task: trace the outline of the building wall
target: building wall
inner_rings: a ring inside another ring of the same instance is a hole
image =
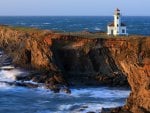
[[[123,26],[119,28],[119,32],[117,34],[116,30],[117,31],[115,27],[111,26],[108,26],[107,29],[107,34],[110,35],[115,35],[115,36],[120,35],[127,35],[127,32],[126,29],[127,31],[126,26]],[[124,33],[121,31],[124,30]],[[112,34],[112,30],[113,30],[113,34]]]
[[[112,35],[111,31],[113,30],[113,36],[114,34],[114,27],[112,27],[108,26],[107,29],[107,33],[108,35]]]
[[[120,34],[123,35],[127,35],[127,30],[125,26],[124,26],[120,28]],[[123,34],[122,31],[124,28],[125,32]]]
[[[114,35],[116,35],[120,34],[121,21],[121,16],[116,14],[114,16]]]

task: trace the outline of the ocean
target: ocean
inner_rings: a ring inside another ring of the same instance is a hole
[[[94,32],[101,31],[107,31],[107,25],[113,21],[113,16],[13,16],[2,16],[4,17],[0,17],[0,24],[10,25],[14,26],[18,26],[33,27],[43,29],[47,29],[64,32],[68,32],[81,31],[85,30]],[[123,16],[121,21],[127,25],[127,31],[129,34],[130,35],[146,35],[144,36],[150,35],[150,16]]]
[[[130,90],[126,89],[105,87],[71,87],[71,94],[66,94],[62,93],[56,94],[46,89],[42,86],[37,88],[28,88],[16,86],[10,86],[4,82],[16,81],[15,78],[17,75],[26,73],[19,69],[14,69],[12,70],[0,70],[0,113],[86,113],[92,111],[99,113],[103,107],[106,108],[115,107],[124,105],[127,97],[129,96]],[[93,17],[89,16],[79,17],[78,16],[74,17],[70,17],[66,16],[62,17],[54,16],[56,17],[22,17],[16,16],[18,17],[0,17],[0,24],[15,26],[33,27],[43,29],[47,29],[64,32],[82,31],[85,30],[94,32],[101,31],[106,31],[107,25],[109,23],[113,20],[113,17],[103,17],[99,16]],[[146,35],[144,36],[150,35],[150,17],[123,17],[122,20],[127,26],[127,30],[129,34]],[[0,55],[0,61],[2,56]],[[32,82],[31,80],[26,82]]]
[[[57,94],[47,89],[42,86],[37,88],[29,88],[14,86],[9,86],[9,85],[2,82],[3,81],[9,82],[11,81],[15,81],[15,76],[16,76],[21,73],[25,73],[20,71],[22,70],[16,69],[12,69],[14,70],[1,70],[0,73],[0,113],[86,113],[92,111],[96,113],[100,113],[100,112],[103,107],[106,108],[121,106],[125,104],[125,101],[128,96],[130,92],[130,90],[118,88],[102,87],[77,87],[71,88],[71,94],[59,93]],[[26,81],[29,82],[33,82],[31,81]]]

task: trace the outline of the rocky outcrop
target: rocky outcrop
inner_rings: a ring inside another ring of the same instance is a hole
[[[46,72],[43,77],[40,73],[39,77],[42,77],[39,80],[47,81],[47,85],[52,88],[50,84],[54,82],[54,84],[59,85],[63,85],[67,84],[72,85],[99,85],[122,86],[126,86],[129,82],[131,89],[131,93],[127,101],[127,104],[122,108],[117,109],[117,112],[129,111],[135,113],[141,113],[150,112],[150,45],[150,38],[141,36],[135,36],[112,38],[111,37],[105,38],[83,38],[78,36],[74,36],[66,35],[58,33],[54,33],[50,31],[45,31],[33,29],[25,30],[2,26],[0,28],[0,45],[5,51],[7,53],[13,58],[13,63],[17,66],[21,66],[27,68],[37,69],[42,72]],[[48,78],[45,76],[48,76],[47,71],[51,74]],[[36,80],[37,78],[33,75],[32,79]],[[58,72],[57,77],[54,75]]]
[[[56,63],[56,64],[67,77],[68,81],[71,81],[73,85],[74,84],[78,84],[95,85],[99,85],[124,86],[128,84],[126,77],[123,72],[122,72],[111,54],[111,52],[107,46],[103,45],[103,41],[100,39],[88,40],[90,39],[77,39],[71,42],[66,42],[70,39],[58,39],[54,40],[52,47],[52,49]],[[57,47],[54,45],[61,45],[61,43],[71,43],[63,46]]]
[[[38,71],[30,73],[28,76],[17,76],[17,78],[16,79],[22,82],[20,83],[24,85],[24,81],[30,81],[30,80],[36,83],[40,83],[44,85],[44,87],[53,91],[56,93],[62,92],[69,93],[70,95],[71,91],[68,87],[69,85],[67,81],[62,77],[64,76],[59,74],[61,73],[54,72],[56,73],[47,71],[41,72],[36,72]]]
[[[131,36],[126,38],[124,37],[104,39],[79,39],[70,44],[57,49],[54,47],[55,49],[54,54],[57,59],[59,68],[65,72],[68,76],[68,78],[70,77],[75,80],[76,78],[79,83],[79,77],[82,83],[86,81],[91,81],[87,83],[89,85],[98,84],[96,85],[101,84],[122,85],[127,84],[126,81],[125,77],[127,77],[129,83],[131,88],[131,93],[127,101],[127,105],[124,108],[120,109],[120,113],[122,109],[122,112],[127,112],[127,111],[135,113],[141,113],[150,112],[150,71],[150,38],[149,37],[135,36]],[[55,40],[56,45],[60,43],[62,41],[58,40],[58,42]],[[85,79],[81,79],[82,77],[84,78],[85,76]],[[119,111],[119,109],[116,110]],[[80,76],[78,77],[75,76]]]
[[[143,113],[150,112],[150,86],[149,88],[150,80],[150,38],[135,36],[134,37],[130,37],[126,39],[115,39],[117,40],[112,39],[104,43],[109,49],[114,59],[117,63],[128,79],[128,81],[131,87],[131,93],[127,101],[127,105],[123,108],[135,113]]]
[[[150,73],[150,38],[136,38],[132,37],[129,41],[125,41],[121,47],[119,48],[123,50],[121,51],[120,52],[121,56],[113,54],[115,55],[116,60],[118,59],[119,64],[122,69],[127,76],[128,77],[128,81],[131,87],[131,91],[132,91],[127,101],[127,105],[124,107],[135,113],[137,112],[139,113],[143,113],[150,112]],[[112,51],[112,47],[110,50]],[[116,51],[115,49],[114,51]]]
[[[44,42],[42,38],[44,37],[42,36],[46,36],[47,32],[48,31],[40,31],[35,29],[23,30],[25,29],[14,28],[2,26],[0,28],[0,47],[4,49],[7,54],[12,57],[13,57],[13,62],[17,67],[17,65],[28,68],[37,68],[35,69],[48,68],[54,70],[55,70],[55,65],[51,64],[52,53],[51,52],[49,48]]]

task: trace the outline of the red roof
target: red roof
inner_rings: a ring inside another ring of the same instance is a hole
[[[108,25],[109,26],[114,26],[114,22],[113,22]]]
[[[114,26],[114,22],[111,23],[107,26],[112,26],[113,27]],[[127,26],[123,23],[121,23],[121,26]]]

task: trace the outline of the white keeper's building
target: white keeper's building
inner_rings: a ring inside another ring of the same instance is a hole
[[[121,22],[121,14],[119,9],[118,8],[115,10],[114,17],[114,21],[107,26],[107,34],[110,35],[115,35],[113,36],[122,35],[128,35],[126,25],[125,24]]]

